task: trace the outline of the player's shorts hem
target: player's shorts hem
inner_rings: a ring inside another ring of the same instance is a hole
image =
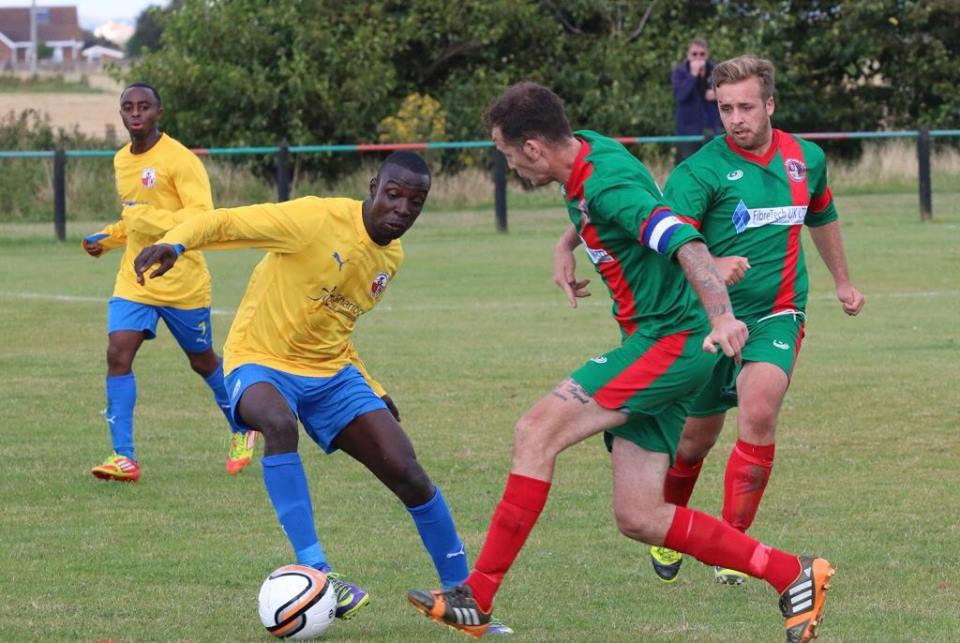
[[[699,418],[708,417],[716,415],[724,414],[732,408],[738,406],[734,403],[729,405],[718,407],[714,409],[704,410],[688,411],[687,416]]]

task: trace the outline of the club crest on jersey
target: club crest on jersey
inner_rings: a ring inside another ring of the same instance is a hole
[[[370,290],[373,297],[379,299],[386,287],[388,281],[390,277],[386,272],[381,272],[376,277],[371,284]]]
[[[156,170],[153,168],[145,168],[141,174],[141,182],[144,187],[149,188],[153,188],[156,183]]]
[[[806,167],[800,160],[789,158],[784,161],[784,166],[787,174],[792,181],[797,182],[801,182],[805,180],[806,176]]]
[[[744,174],[742,170],[737,169],[727,173],[726,178],[731,181],[736,181],[743,177]]]

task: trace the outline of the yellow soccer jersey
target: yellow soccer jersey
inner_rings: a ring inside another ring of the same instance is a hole
[[[253,272],[224,347],[224,371],[229,372],[242,364],[253,363],[302,376],[329,377],[351,362],[364,370],[349,340],[358,318],[376,305],[404,258],[399,239],[381,247],[368,236],[362,221],[362,202],[353,199],[307,197],[287,202],[217,210],[200,217],[192,217],[166,234],[159,242],[182,245],[188,250],[207,248],[258,248],[268,252]],[[376,393],[382,394],[382,388],[367,377]]]
[[[210,306],[210,276],[201,252],[187,252],[161,280],[149,280],[142,286],[137,283],[132,263],[143,247],[153,244],[169,230],[189,217],[213,209],[209,180],[202,163],[190,150],[166,134],[162,134],[157,143],[145,153],[132,155],[129,143],[118,151],[114,159],[117,192],[123,207],[121,220],[104,228],[100,233],[109,235],[99,242],[107,250],[126,245],[115,284],[114,296],[146,304],[188,309]]]

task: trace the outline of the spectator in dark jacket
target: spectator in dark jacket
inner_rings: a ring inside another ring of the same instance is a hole
[[[712,72],[715,65],[708,58],[708,50],[706,40],[698,38],[689,43],[686,59],[676,66],[671,75],[671,79],[675,102],[676,135],[703,135],[706,129],[716,134],[723,130],[712,85]],[[697,142],[677,143],[677,162],[679,163],[699,149],[701,143]]]

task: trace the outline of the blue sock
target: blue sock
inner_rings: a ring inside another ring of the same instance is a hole
[[[302,462],[297,451],[262,457],[261,461],[264,482],[280,523],[295,553],[298,563],[319,568],[326,564],[325,554],[318,540],[314,522],[314,515],[306,477]]]
[[[442,585],[447,588],[461,584],[468,576],[467,559],[464,546],[458,535],[450,510],[439,488],[437,488],[434,497],[428,502],[416,507],[407,507],[415,523],[424,545],[433,561]]]
[[[232,415],[230,408],[231,408],[230,399],[225,388],[222,364],[214,372],[203,379],[213,392],[215,400],[217,404],[225,416],[232,432],[236,433],[245,431],[246,430],[237,425]]]
[[[133,439],[133,415],[137,393],[135,376],[132,372],[126,375],[106,377],[106,393],[107,407],[104,413],[110,432],[113,449],[116,453],[136,460]]]

